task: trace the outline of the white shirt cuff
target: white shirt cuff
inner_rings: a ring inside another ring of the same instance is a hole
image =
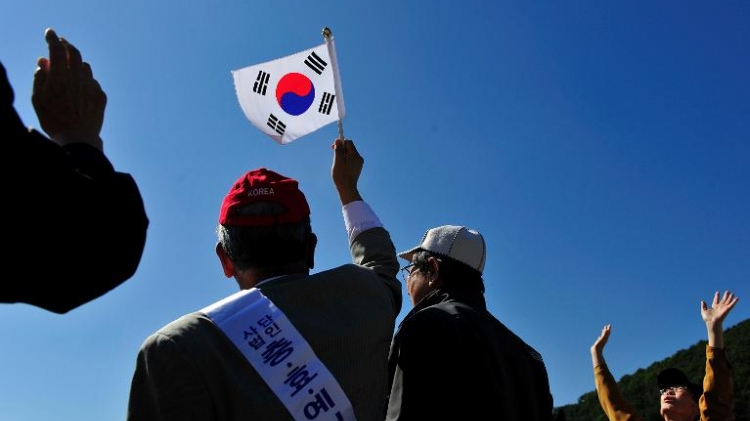
[[[360,233],[369,229],[383,226],[380,220],[368,204],[363,201],[355,201],[343,206],[342,211],[350,245]]]

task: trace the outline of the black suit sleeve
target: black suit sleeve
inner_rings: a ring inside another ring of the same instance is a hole
[[[0,112],[2,186],[5,208],[4,225],[5,251],[1,255],[6,276],[0,281],[0,303],[26,303],[57,313],[65,313],[101,296],[133,276],[139,264],[144,248],[149,221],[138,186],[129,174],[117,172],[102,152],[86,144],[73,144],[62,148],[35,130],[26,130],[12,106],[13,93],[0,66]]]

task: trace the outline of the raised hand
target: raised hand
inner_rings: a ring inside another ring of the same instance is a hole
[[[736,304],[738,302],[739,298],[729,291],[725,291],[723,297],[720,298],[720,293],[717,291],[714,296],[712,307],[709,309],[705,301],[701,301],[701,315],[703,320],[707,323],[722,323],[730,311]]]
[[[54,141],[62,146],[70,143],[81,142],[89,144],[102,150],[102,141],[99,135],[102,127],[107,100],[106,95],[94,78],[89,64],[83,61],[79,50],[64,39],[58,37],[54,30],[48,28],[44,33],[49,50],[49,58],[38,58],[38,67],[34,75],[32,102],[42,128]]]
[[[331,172],[333,181],[339,195],[342,205],[358,200],[362,200],[358,190],[358,180],[364,164],[364,160],[357,150],[352,140],[336,139],[332,147],[334,151],[334,157]]]
[[[729,291],[725,291],[722,298],[718,291],[715,293],[711,308],[708,307],[705,301],[701,301],[701,315],[706,325],[708,336],[708,345],[715,348],[724,348],[723,329],[723,322],[732,308],[737,304],[739,298]]]
[[[611,331],[611,326],[612,325],[608,324],[603,327],[600,335],[593,344],[590,349],[592,359],[592,363],[594,368],[600,365],[605,363],[603,355],[603,351],[608,341]]]

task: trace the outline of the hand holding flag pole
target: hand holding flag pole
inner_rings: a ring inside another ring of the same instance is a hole
[[[267,135],[280,144],[287,144],[328,124],[338,120],[339,136],[343,139],[343,128],[342,119],[346,114],[333,36],[329,28],[323,28],[325,43],[304,51],[282,58],[232,71],[237,97],[243,111],[250,122]]]

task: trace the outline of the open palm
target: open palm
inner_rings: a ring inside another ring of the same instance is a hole
[[[725,291],[724,295],[720,299],[720,293],[717,291],[714,296],[712,307],[709,309],[705,301],[701,301],[701,316],[706,323],[713,322],[722,322],[726,317],[730,311],[736,304],[738,302],[739,298],[729,291]]]

